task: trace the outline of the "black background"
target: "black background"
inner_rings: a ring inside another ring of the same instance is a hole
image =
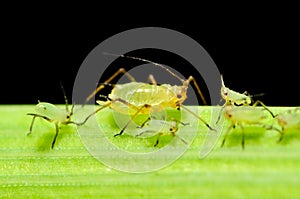
[[[206,49],[224,76],[225,83],[229,88],[241,92],[247,91],[251,94],[265,93],[265,95],[259,98],[268,106],[299,106],[300,99],[299,84],[299,32],[297,28],[299,24],[298,17],[292,13],[284,14],[276,12],[258,15],[254,12],[248,16],[219,17],[215,20],[193,17],[180,20],[170,18],[166,20],[159,19],[141,20],[133,19],[129,20],[113,19],[108,16],[96,15],[84,17],[58,13],[54,11],[46,12],[45,11],[22,13],[13,17],[13,13],[2,18],[1,29],[1,50],[1,93],[0,104],[35,104],[39,100],[54,103],[64,103],[59,83],[61,80],[70,100],[74,81],[78,70],[88,53],[104,40],[120,32],[134,28],[151,26],[169,28],[180,32],[194,39]],[[160,58],[167,60],[158,54],[154,61],[161,63]],[[170,67],[173,61],[168,61]],[[155,54],[150,57],[155,58]]]

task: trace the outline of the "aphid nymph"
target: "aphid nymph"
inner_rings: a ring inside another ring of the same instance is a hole
[[[281,128],[282,129],[278,131],[282,134],[281,135],[279,139],[278,142],[281,142],[285,133],[290,129],[300,129],[300,107],[293,109],[280,113],[276,116],[276,119],[278,123]]]
[[[223,77],[221,74],[221,95],[224,100],[225,100],[225,104],[236,105],[238,106],[243,105],[250,105],[253,101],[250,95],[245,91],[244,93],[240,93],[232,90],[225,86],[223,79]]]
[[[56,130],[51,146],[51,148],[53,148],[56,141],[57,136],[59,132],[59,124],[65,124],[63,125],[72,124],[78,124],[72,121],[71,122],[71,117],[73,114],[73,110],[74,106],[72,106],[71,111],[69,110],[68,105],[68,101],[64,90],[62,85],[61,83],[61,87],[64,95],[66,106],[65,110],[58,107],[50,103],[44,102],[38,102],[38,103],[35,108],[35,113],[29,113],[26,115],[30,115],[34,117],[33,118],[28,132],[27,135],[31,135],[35,119],[38,117],[43,119],[49,122],[54,123]]]
[[[221,146],[222,147],[224,146],[228,133],[237,125],[241,126],[242,132],[242,139],[241,143],[243,150],[245,146],[245,144],[244,125],[258,125],[266,128],[267,129],[273,129],[272,126],[268,126],[262,122],[268,118],[264,110],[267,110],[258,107],[248,106],[240,106],[226,105],[225,108],[224,113],[225,111],[225,116],[231,123],[224,136]]]
[[[157,136],[156,142],[154,145],[155,148],[158,145],[160,137],[169,135],[172,136],[179,138],[183,143],[187,144],[187,142],[182,138],[178,135],[176,134],[178,130],[178,126],[179,124],[184,125],[188,125],[187,123],[183,123],[175,119],[171,121],[161,120],[153,118],[149,118],[138,130],[135,137],[138,138],[146,138],[154,136],[158,135]]]

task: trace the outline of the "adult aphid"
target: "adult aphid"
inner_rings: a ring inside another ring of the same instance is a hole
[[[175,85],[165,84],[157,85],[154,76],[149,75],[149,79],[152,83],[136,82],[133,76],[132,76],[123,68],[121,68],[102,84],[98,87],[86,98],[85,103],[86,103],[102,89],[114,79],[117,75],[122,74],[126,75],[131,82],[123,84],[116,84],[107,98],[107,101],[98,101],[102,106],[88,116],[82,123],[83,124],[93,115],[105,108],[109,107],[120,113],[131,116],[131,118],[118,134],[113,135],[115,136],[122,135],[124,131],[133,120],[140,114],[149,114],[152,112],[159,112],[164,110],[169,107],[179,109],[184,109],[205,124],[210,130],[214,130],[205,120],[187,108],[183,104],[187,97],[187,90],[190,83],[193,82],[198,93],[205,105],[206,103],[204,97],[194,77],[192,76],[185,80],[181,78],[170,70],[161,64],[144,59],[130,56],[108,54],[110,55],[133,59],[152,64],[163,69],[176,78],[183,84],[181,85]]]

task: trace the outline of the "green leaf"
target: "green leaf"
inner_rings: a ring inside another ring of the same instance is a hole
[[[27,135],[32,117],[25,114],[35,111],[33,105],[0,105],[0,197],[5,198],[297,198],[300,194],[300,143],[299,130],[291,130],[286,134],[281,144],[276,142],[280,135],[275,131],[265,130],[261,127],[245,126],[246,140],[245,150],[242,150],[240,143],[241,137],[241,131],[238,127],[230,133],[224,147],[220,148],[220,138],[214,150],[205,159],[199,159],[199,152],[205,136],[198,134],[184,155],[170,166],[158,171],[144,174],[133,174],[116,171],[107,167],[90,155],[82,143],[80,138],[77,134],[76,127],[71,125],[66,126],[62,125],[54,149],[51,149],[51,144],[55,131],[54,125],[46,121],[37,119],[31,135]],[[123,135],[114,139],[112,135],[108,138],[120,147],[126,145],[132,150],[141,150],[145,151],[158,150],[153,147],[156,138],[138,139],[128,135]],[[112,110],[108,109],[98,114],[98,119],[111,135],[120,130],[113,121]],[[175,138],[166,135],[158,147],[162,148]],[[209,120],[209,111],[202,113],[205,120]],[[279,112],[289,108],[271,108],[275,112]],[[194,116],[187,116],[183,122],[188,122]],[[203,124],[199,123],[202,129],[206,128]],[[224,132],[229,124],[225,123]],[[191,122],[190,126],[198,126]],[[270,119],[269,124],[273,123]]]

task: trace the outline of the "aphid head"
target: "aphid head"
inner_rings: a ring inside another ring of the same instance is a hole
[[[228,88],[224,87],[221,87],[221,95],[224,100],[227,100],[228,96],[227,98],[228,94]]]
[[[39,114],[44,115],[48,113],[49,111],[53,110],[54,105],[49,103],[43,102],[41,102],[39,101],[35,108],[36,112]]]
[[[186,91],[187,93],[187,88],[183,86],[173,86],[170,88],[172,91],[176,96],[177,102],[178,104],[182,104],[187,98]]]
[[[252,103],[252,98],[250,96],[246,96],[248,97],[245,97],[244,101],[244,105],[248,105]]]
[[[229,90],[225,85],[223,79],[222,74],[221,77],[221,90],[220,90],[222,98],[225,100],[227,100],[227,98]]]

